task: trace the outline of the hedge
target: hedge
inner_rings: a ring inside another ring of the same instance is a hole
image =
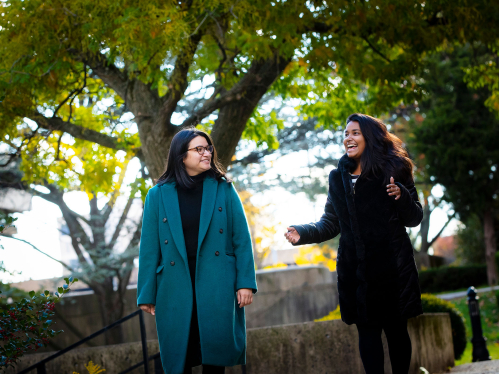
[[[421,292],[426,293],[435,293],[469,288],[471,286],[477,287],[487,284],[487,274],[485,265],[468,265],[470,266],[450,267],[443,267],[425,270],[419,272],[419,277]]]
[[[451,324],[455,360],[460,359],[466,347],[467,341],[466,335],[465,320],[461,312],[450,302],[441,299],[433,295],[427,294],[423,294],[421,298],[424,313],[449,313]]]

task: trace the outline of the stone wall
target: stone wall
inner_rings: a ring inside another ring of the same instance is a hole
[[[348,326],[339,320],[321,322],[313,322],[263,328],[249,329],[247,337],[247,374],[355,374],[364,373],[358,350],[358,336],[355,326]],[[454,358],[450,320],[448,314],[427,314],[410,320],[408,325],[413,349],[410,374],[419,374],[419,367],[424,367],[431,373],[444,372],[454,365]],[[87,372],[82,366],[91,360],[96,364],[102,365],[108,374],[115,374],[141,361],[141,346],[139,342],[104,347],[80,349],[70,352],[47,365],[47,374],[71,373],[75,371],[82,373]],[[18,370],[25,368],[47,357],[51,353],[39,353],[24,357],[18,366]],[[391,374],[386,342],[384,339],[385,357],[385,374]],[[148,341],[149,356],[158,352],[157,341]],[[241,374],[240,366],[227,369],[226,374]],[[193,369],[194,374],[201,374],[201,367]],[[134,373],[144,373],[143,369],[136,369]],[[16,371],[10,370],[7,374],[12,374]]]
[[[257,271],[257,282],[259,291],[254,297],[253,303],[246,308],[248,328],[270,326],[311,321],[326,315],[338,306],[338,297],[336,285],[336,273],[320,266],[306,266]],[[104,327],[101,322],[98,301],[93,292],[84,292],[73,296],[67,294],[61,303],[57,305],[54,330],[65,330],[54,341],[56,346],[49,350],[53,350],[57,347],[63,348],[83,338]],[[124,338],[124,342],[140,341],[140,334],[138,318],[134,318],[122,324]],[[136,288],[130,286],[125,295],[125,316],[136,310]],[[154,316],[146,315],[145,320],[146,332],[148,339],[157,339]],[[104,337],[100,336],[91,341],[91,346],[104,345]],[[80,337],[75,331],[79,332]]]

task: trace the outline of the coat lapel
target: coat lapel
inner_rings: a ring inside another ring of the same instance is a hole
[[[187,256],[185,244],[178,200],[178,196],[175,183],[166,183],[161,186],[161,196],[167,216],[173,239],[179,252],[183,259],[186,266],[188,268]]]
[[[198,240],[198,253],[200,248],[208,229],[213,213],[215,206],[216,199],[218,186],[218,181],[210,177],[205,177],[203,184],[203,192],[201,209],[200,218],[200,222]]]

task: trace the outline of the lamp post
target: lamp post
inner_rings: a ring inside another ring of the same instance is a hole
[[[490,356],[488,350],[486,346],[486,338],[483,337],[483,332],[482,330],[480,312],[478,302],[479,298],[474,287],[470,287],[467,292],[468,300],[468,304],[471,323],[472,331],[473,336],[471,340],[472,344],[472,362],[483,361],[490,360]]]

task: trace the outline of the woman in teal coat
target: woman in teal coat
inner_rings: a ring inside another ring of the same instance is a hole
[[[252,302],[252,296],[257,290],[251,240],[242,204],[234,188],[217,159],[215,148],[209,134],[195,129],[185,129],[177,133],[171,143],[166,170],[146,197],[140,245],[137,302],[141,309],[156,316],[156,322],[163,368],[167,374],[191,373],[192,366],[203,365],[203,373],[224,373],[226,366],[245,364],[246,346],[246,332],[244,307]]]

